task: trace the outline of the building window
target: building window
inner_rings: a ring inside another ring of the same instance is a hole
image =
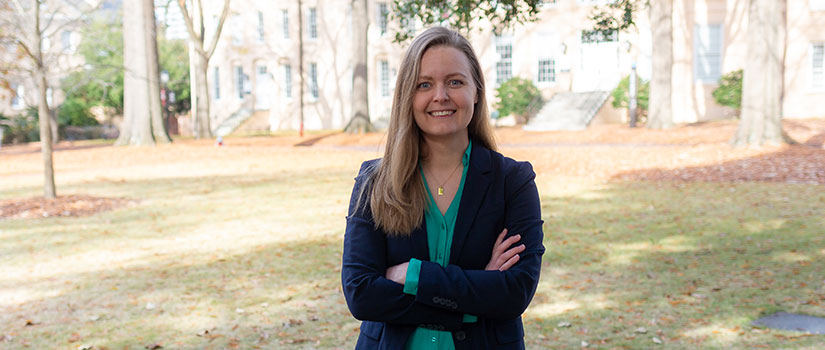
[[[384,97],[390,97],[390,77],[389,66],[388,61],[384,60],[379,61],[380,88],[381,96]]]
[[[285,65],[284,66],[284,75],[285,93],[285,97],[290,98],[292,97],[292,82],[291,65],[287,64]]]
[[[290,38],[289,33],[289,14],[287,9],[282,9],[282,25],[283,37],[284,39],[288,39]]]
[[[555,82],[556,80],[555,63],[554,59],[544,58],[538,60],[538,69],[537,80],[539,83],[546,82]]]
[[[308,34],[310,39],[317,39],[318,35],[317,30],[317,11],[315,7],[309,8],[308,21]]]
[[[11,107],[16,110],[24,109],[24,99],[25,89],[23,85],[17,84],[12,84],[11,87],[13,94],[11,102]]]
[[[825,11],[825,0],[809,0],[809,6],[812,11]]]
[[[512,78],[512,36],[506,35],[503,35],[495,37],[495,50],[499,57],[498,61],[496,63],[496,84],[498,85]]]
[[[555,0],[540,0],[539,3],[539,7],[542,8],[551,8],[556,6],[557,5],[557,1]]]
[[[722,28],[720,24],[713,24],[709,25],[696,25],[694,36],[694,73],[697,80],[707,83],[713,83],[717,82],[721,75],[722,55]]]
[[[812,88],[820,90],[825,88],[825,43],[816,43],[812,45],[811,55],[812,59],[811,61],[812,73]]]
[[[214,67],[213,72],[213,93],[215,100],[220,99],[220,82],[219,67]]]
[[[65,31],[61,32],[61,40],[62,50],[65,52],[74,52],[75,48],[72,41],[72,32],[70,31]]]
[[[377,23],[379,28],[382,35],[387,32],[388,20],[388,7],[386,3],[381,2],[377,4]]]
[[[310,63],[309,68],[309,88],[312,99],[318,99],[319,97],[318,78],[317,63]]]
[[[607,33],[601,31],[587,30],[583,30],[581,34],[581,42],[584,44],[594,44],[608,42],[618,42],[618,35],[617,31],[611,31]]]
[[[237,95],[239,99],[243,99],[244,95],[244,87],[245,89],[244,82],[244,75],[243,68],[240,66],[235,66],[235,82]]]
[[[264,17],[262,12],[258,10],[258,40],[259,42],[263,42],[265,38],[264,25]]]

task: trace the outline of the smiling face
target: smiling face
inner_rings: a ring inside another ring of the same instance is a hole
[[[457,49],[449,46],[435,46],[426,50],[422,56],[413,99],[413,115],[416,123],[426,138],[443,138],[462,137],[467,140],[467,127],[472,119],[474,111],[474,105],[477,101],[477,89],[474,83],[469,61],[465,55]]]

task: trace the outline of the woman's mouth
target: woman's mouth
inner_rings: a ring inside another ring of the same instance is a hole
[[[432,111],[428,113],[431,116],[437,118],[445,118],[450,116],[454,114],[455,110],[442,110],[440,111]]]

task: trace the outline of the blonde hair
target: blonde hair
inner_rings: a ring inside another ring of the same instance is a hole
[[[407,236],[421,224],[427,204],[427,193],[421,177],[418,172],[418,164],[421,153],[422,139],[421,131],[415,122],[412,108],[420,67],[421,58],[428,49],[438,46],[446,46],[454,48],[464,53],[469,63],[477,95],[473,116],[468,126],[468,134],[475,146],[482,146],[492,150],[496,148],[487,108],[484,79],[478,59],[468,40],[455,31],[442,27],[433,27],[423,32],[413,40],[404,57],[397,78],[388,130],[384,157],[371,174],[371,187],[370,200],[371,211],[376,227],[391,235]]]

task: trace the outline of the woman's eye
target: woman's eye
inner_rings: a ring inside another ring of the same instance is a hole
[[[459,86],[463,85],[463,81],[459,80],[450,80],[448,82],[450,86]]]
[[[421,89],[425,89],[430,87],[432,85],[428,82],[422,82],[417,85],[417,88]]]

